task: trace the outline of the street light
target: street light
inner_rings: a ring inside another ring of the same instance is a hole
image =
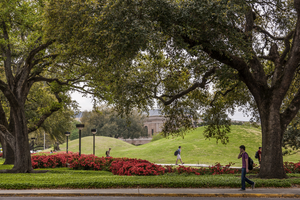
[[[37,138],[33,137],[30,139],[32,140],[33,148],[33,154],[34,152],[34,140]]]
[[[76,128],[80,129],[79,130],[79,156],[81,156],[81,131],[84,127],[84,124],[76,124]]]
[[[97,131],[96,129],[91,129],[91,131],[93,134],[93,155],[95,155],[95,135]]]
[[[68,138],[70,134],[70,132],[65,132],[65,134],[67,138],[66,148],[66,152],[68,155]]]

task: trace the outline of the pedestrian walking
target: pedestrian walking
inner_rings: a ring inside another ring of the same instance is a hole
[[[111,149],[110,147],[108,151],[106,151],[106,157],[111,157],[110,154]]]
[[[240,152],[238,156],[238,159],[242,158],[242,165],[241,182],[242,186],[240,190],[240,191],[244,191],[245,189],[245,182],[246,182],[251,185],[252,189],[253,190],[255,186],[255,182],[254,182],[250,180],[246,177],[246,173],[250,172],[249,171],[248,166],[249,165],[248,160],[249,156],[248,155],[245,151],[245,147],[246,146],[242,145],[238,148],[240,148]]]
[[[176,165],[179,165],[177,163],[179,159],[181,163],[184,164],[182,161],[181,156],[181,147],[180,145],[177,151],[177,156]]]
[[[262,151],[261,153],[262,147],[259,147],[258,154],[259,167],[258,165],[259,168],[261,164],[261,155]]]

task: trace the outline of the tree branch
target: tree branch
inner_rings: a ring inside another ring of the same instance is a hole
[[[236,84],[231,88],[227,90],[223,93],[220,91],[217,92],[214,97],[210,104],[210,106],[213,106],[213,102],[214,103],[216,99],[219,94],[223,96],[225,96],[236,88],[240,83],[239,81],[237,84]]]
[[[300,88],[294,97],[292,101],[286,110],[280,115],[282,123],[282,125],[286,127],[297,114],[299,112],[300,106]]]
[[[45,120],[55,112],[61,109],[61,107],[59,106],[55,106],[53,107],[47,112],[42,115],[37,123],[31,127],[28,128],[28,133],[30,133],[37,130],[44,122]],[[55,93],[56,98],[58,101],[59,104],[60,102],[61,104],[62,100],[59,96],[58,93]]]
[[[8,125],[9,125],[7,120],[5,111],[4,110],[1,101],[0,104],[0,124],[1,124],[6,127],[8,127]]]
[[[162,98],[167,96],[169,95],[156,96],[158,95],[154,94],[154,98],[155,98],[161,101],[164,105],[168,105],[170,104],[177,99],[185,95],[199,87],[204,88],[206,85],[208,77],[215,73],[216,69],[215,67],[214,67],[204,74],[203,78],[201,83],[197,82],[195,83],[189,88],[173,96],[168,100],[166,101]]]
[[[50,83],[55,81],[56,82],[60,85],[68,85],[71,83],[69,82],[74,82],[79,80],[85,75],[81,75],[77,78],[73,79],[69,79],[65,81],[61,81],[57,78],[48,78],[40,76],[31,78],[28,80],[31,82],[42,82],[40,81],[48,82]]]
[[[3,54],[3,58],[5,58],[4,63],[5,72],[8,84],[11,89],[13,88],[14,83],[13,76],[11,68],[11,52],[9,40],[9,36],[7,30],[6,24],[3,20],[2,22],[3,34],[4,39],[7,43],[7,45],[8,46],[4,47]]]
[[[285,45],[285,49],[280,58],[280,62],[282,65],[286,56],[290,50],[290,40],[295,32],[296,31],[294,31],[290,32],[285,38],[284,41]]]
[[[253,26],[254,28],[254,30],[259,31],[257,32],[263,33],[268,36],[274,40],[285,40],[285,37],[276,37],[274,36],[270,33],[262,28],[258,26]]]
[[[267,83],[267,79],[264,73],[262,68],[257,71],[255,69],[252,74],[249,69],[250,68],[249,66],[242,58],[235,56],[228,52],[217,49],[212,45],[211,45],[209,41],[196,41],[186,36],[181,36],[183,39],[185,43],[189,44],[189,48],[192,48],[196,46],[201,45],[203,46],[203,51],[207,53],[210,57],[220,62],[229,66],[234,69],[235,69],[239,72],[239,76],[242,81],[246,84],[250,91],[260,103],[261,96],[260,95],[260,91],[261,87],[268,87]],[[258,59],[255,59],[251,60],[251,65],[258,64]],[[256,72],[262,72],[261,76],[254,78],[255,73],[256,74],[260,74]]]
[[[18,77],[18,82],[19,80],[18,86],[23,88],[23,85],[27,80],[31,69],[34,65],[32,63],[33,60],[35,55],[39,52],[45,49],[55,42],[55,40],[51,40],[43,44],[39,45],[39,46],[31,51],[25,61],[25,67],[24,67],[17,73],[16,77]],[[41,39],[39,38],[36,40],[38,41]]]
[[[4,125],[0,124],[0,134],[4,139],[10,146],[14,151],[15,149],[15,138],[7,129]]]

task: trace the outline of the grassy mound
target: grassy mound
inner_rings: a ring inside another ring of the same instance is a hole
[[[236,125],[231,127],[231,132],[229,135],[229,142],[227,145],[217,144],[215,139],[205,140],[203,135],[204,127],[200,127],[195,130],[190,132],[185,135],[184,139],[180,137],[172,138],[173,137],[160,139],[141,146],[135,146],[127,143],[120,140],[108,137],[96,136],[96,156],[105,156],[105,152],[110,147],[112,148],[111,155],[114,157],[124,157],[145,159],[151,162],[166,164],[175,163],[176,159],[174,153],[178,146],[182,146],[182,154],[181,154],[183,162],[190,164],[208,164],[210,165],[219,162],[223,165],[227,164],[230,162],[236,163],[236,166],[241,166],[241,160],[237,159],[239,151],[239,146],[243,144],[246,146],[246,151],[256,164],[258,162],[254,157],[255,153],[261,145],[261,130],[257,128],[246,126],[240,126]],[[93,140],[92,136],[82,138],[82,154],[92,154],[93,150]],[[299,155],[300,153],[294,152],[293,155],[284,156],[284,161],[299,162]],[[78,140],[69,141],[69,151],[78,152]],[[65,144],[60,146],[62,150],[65,150]]]

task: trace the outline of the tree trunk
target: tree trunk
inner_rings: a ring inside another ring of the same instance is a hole
[[[14,126],[15,134],[14,132],[15,138],[15,148],[14,153],[15,157],[14,162],[14,167],[10,170],[6,170],[3,172],[20,173],[24,173],[33,172],[33,168],[32,167],[30,151],[29,147],[27,125],[25,116],[24,107],[18,107],[20,108],[14,107],[12,105],[11,109],[12,115],[14,119],[15,128]]]
[[[4,149],[5,155],[5,160],[4,164],[14,164],[14,153],[13,149],[9,146],[10,145],[6,143],[3,149]]]
[[[2,154],[3,152],[2,157],[3,158],[7,157],[6,156],[6,142],[2,136],[0,136],[0,140],[2,147]]]
[[[285,129],[281,125],[279,107],[281,106],[276,106],[272,105],[268,107],[268,105],[265,105],[260,108],[261,123],[262,131],[262,151],[261,166],[259,174],[259,178],[277,178],[279,179],[286,178],[286,174],[284,170],[283,164],[282,145],[282,139],[283,133]]]

